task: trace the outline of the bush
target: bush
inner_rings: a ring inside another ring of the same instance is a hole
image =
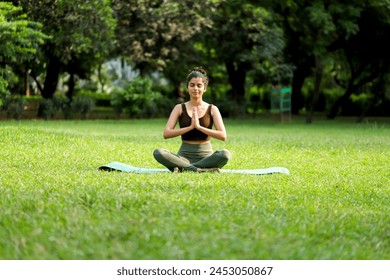
[[[1,88],[0,90],[0,113],[3,109],[3,107],[4,101],[7,95],[6,94],[1,92]],[[1,83],[0,86],[1,87]]]
[[[128,114],[130,118],[131,117],[154,117],[159,114],[159,109],[158,105],[159,101],[163,98],[161,94],[156,92],[152,90],[152,83],[150,79],[146,78],[137,78],[131,82],[123,89],[116,88],[112,93],[111,105],[118,116],[124,112]]]
[[[81,89],[83,90],[77,90],[75,93],[76,96],[79,96],[88,97],[94,100],[94,105],[100,107],[111,107],[111,95],[104,93],[96,92],[91,90],[87,90]]]
[[[87,119],[90,113],[93,109],[95,105],[95,102],[93,98],[86,96],[76,96],[71,103],[71,111],[76,113],[80,113],[82,118],[85,119]]]
[[[46,99],[44,98],[40,99],[39,104],[39,117],[43,117],[46,120],[50,119],[54,117],[57,112],[63,111],[65,118],[69,118],[67,108],[68,108],[69,100],[66,96],[62,95],[54,95],[52,99]]]
[[[46,120],[50,119],[54,116],[55,112],[54,105],[53,101],[50,99],[46,99],[44,98],[39,101],[39,111],[38,116],[43,118]]]
[[[26,105],[26,101],[23,96],[17,95],[7,95],[2,98],[3,99],[2,103],[2,110],[4,110],[5,111],[8,118],[13,118],[19,121],[22,117],[25,105]]]

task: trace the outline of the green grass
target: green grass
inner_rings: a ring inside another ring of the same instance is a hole
[[[359,124],[343,121],[317,121],[309,126],[300,121],[285,125],[275,124],[268,120],[227,120],[228,142],[213,141],[213,149],[228,148],[234,157],[225,168],[243,169],[281,166],[289,168],[291,175],[278,174],[263,176],[228,174],[191,173],[145,174],[110,173],[97,171],[98,166],[113,161],[119,161],[142,167],[161,167],[153,160],[152,152],[157,146],[177,151],[180,139],[163,140],[161,135],[166,120],[136,120],[132,121],[12,121],[0,123],[0,259],[275,259],[390,259],[390,132],[388,124],[369,123]]]

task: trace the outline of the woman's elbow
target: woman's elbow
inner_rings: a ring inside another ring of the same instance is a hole
[[[173,136],[171,132],[172,131],[166,130],[164,130],[163,135],[164,140],[165,139],[172,138]]]

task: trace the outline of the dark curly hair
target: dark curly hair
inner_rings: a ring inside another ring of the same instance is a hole
[[[204,68],[200,66],[198,67],[194,67],[196,68],[191,69],[186,79],[186,86],[188,87],[189,82],[192,78],[201,77],[203,80],[205,87],[206,88],[207,88],[209,81],[207,74]]]

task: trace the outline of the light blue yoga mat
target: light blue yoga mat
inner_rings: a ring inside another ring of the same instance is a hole
[[[123,172],[143,174],[160,173],[167,173],[171,172],[167,169],[142,168],[131,166],[123,163],[117,162],[112,162],[107,164],[100,167],[99,166],[99,170],[108,171],[119,171]],[[240,170],[226,169],[221,169],[219,173],[238,174],[243,174],[264,175],[269,174],[280,173],[289,175],[290,173],[288,169],[283,167],[269,167],[271,168],[257,169],[244,169]]]

